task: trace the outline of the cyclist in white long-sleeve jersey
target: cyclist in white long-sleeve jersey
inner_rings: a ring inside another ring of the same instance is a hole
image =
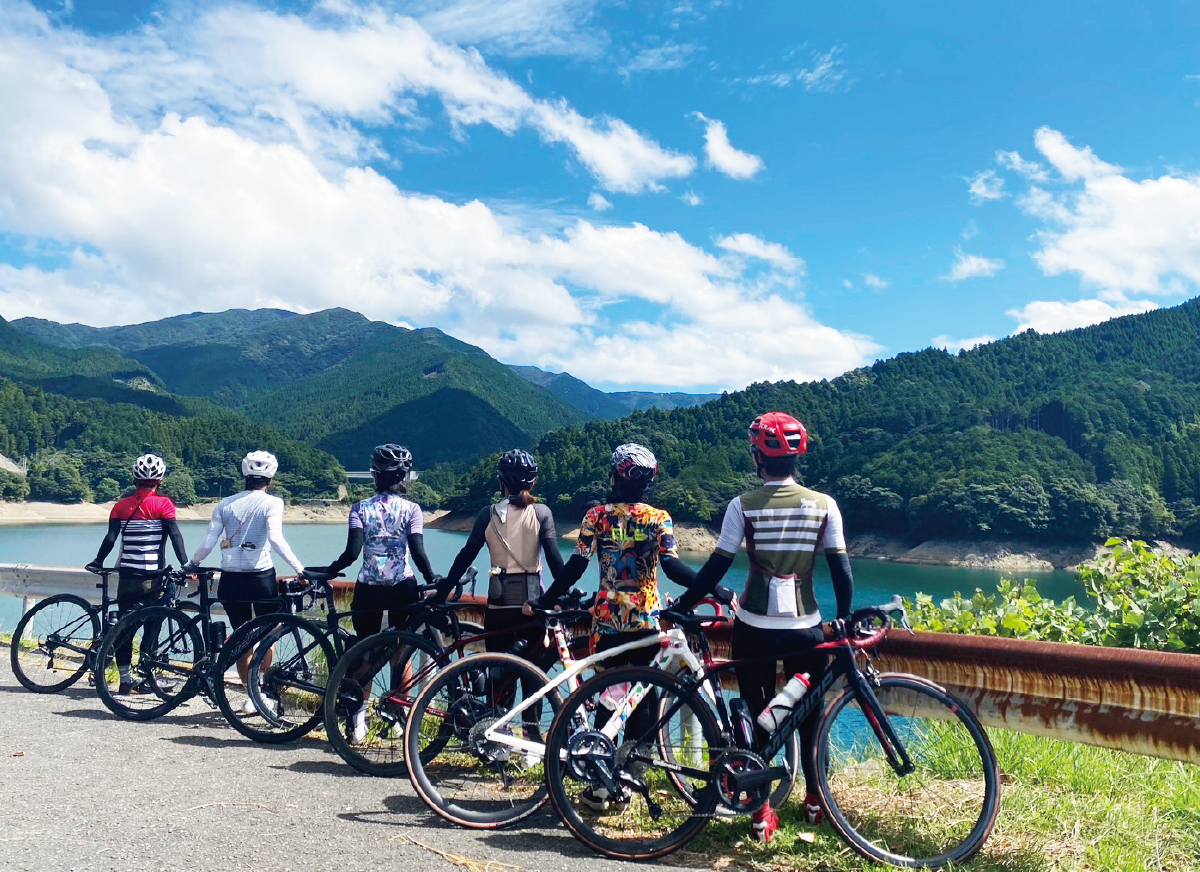
[[[193,571],[220,543],[221,569],[218,596],[234,630],[254,617],[279,610],[277,578],[271,555],[273,550],[299,574],[304,572],[304,567],[284,538],[282,527],[284,503],[281,499],[266,492],[278,469],[278,462],[272,454],[264,451],[252,451],[240,463],[246,489],[222,500],[215,509],[204,540],[194,553],[185,571]],[[252,651],[238,660],[239,675],[245,682]]]

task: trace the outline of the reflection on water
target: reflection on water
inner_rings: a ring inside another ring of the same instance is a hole
[[[969,595],[977,587],[991,592],[999,579],[1013,574],[987,570],[902,564],[858,559],[852,561],[856,581],[855,606],[883,603],[896,593],[910,597],[918,590],[940,599],[959,591]],[[107,530],[107,524],[25,524],[0,526],[0,562],[82,567],[93,558]],[[345,547],[346,527],[339,524],[286,524],[285,535],[298,557],[308,565],[325,565],[333,561]],[[426,548],[435,571],[447,572],[467,534],[428,529],[425,534]],[[1057,600],[1072,595],[1082,599],[1083,590],[1073,573],[1058,571],[1019,573],[1019,577],[1035,578],[1043,595]],[[20,616],[21,599],[0,596],[0,631],[11,631]],[[817,559],[816,596],[829,609],[834,601],[824,560]],[[205,522],[179,522],[190,553],[201,542],[207,526]],[[747,557],[741,552],[725,579],[727,584],[739,591],[746,573]],[[683,560],[697,569],[708,556],[702,553],[683,553]],[[486,547],[474,563],[483,578],[487,575]],[[596,571],[590,570],[581,581],[583,588],[596,589]],[[678,593],[679,587],[662,577],[659,584],[666,593]],[[572,549],[571,541],[562,540],[559,547],[566,557]],[[356,577],[358,562],[345,571],[348,578]],[[280,574],[290,574],[290,568],[277,561]]]

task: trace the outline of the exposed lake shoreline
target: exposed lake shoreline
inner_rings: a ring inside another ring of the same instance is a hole
[[[1095,558],[1103,549],[1102,543],[1071,543],[1059,545],[1021,540],[930,540],[914,547],[902,538],[869,533],[850,537],[848,547],[852,557],[915,564],[999,570],[1004,572],[1070,570]],[[0,524],[45,523],[105,523],[113,504],[62,504],[38,502],[0,502]],[[290,523],[346,523],[349,508],[345,503],[309,501],[290,505],[285,510],[285,522]],[[714,531],[702,524],[676,524],[676,537],[680,549],[693,552],[708,552],[714,547],[717,537]],[[467,532],[473,524],[474,513],[425,512],[425,525],[432,529]],[[178,508],[178,519],[185,521],[208,521],[215,506],[214,502]],[[578,527],[563,527],[559,530],[561,537],[573,539],[577,535]],[[1152,543],[1167,549],[1172,549],[1168,543]]]

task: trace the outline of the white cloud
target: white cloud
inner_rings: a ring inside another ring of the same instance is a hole
[[[690,61],[691,57],[697,50],[696,46],[688,44],[664,43],[664,44],[641,49],[617,67],[618,73],[627,78],[637,73],[653,71],[664,71],[684,68]]]
[[[786,247],[777,243],[770,243],[747,233],[742,233],[719,238],[716,245],[728,251],[766,261],[789,271],[803,271],[805,265],[803,260],[794,256]]]
[[[836,45],[823,53],[812,53],[812,66],[760,74],[739,79],[739,83],[754,86],[764,85],[781,88],[797,85],[809,92],[827,92],[837,90],[845,80],[847,73],[845,65],[840,57],[841,47]]]
[[[864,276],[864,283],[868,286],[874,289],[879,290],[885,289],[891,285],[890,281],[883,279],[872,273],[866,273]]]
[[[1004,185],[1004,180],[996,175],[994,171],[988,170],[979,173],[967,180],[969,184],[969,193],[973,203],[979,204],[985,201],[1001,199],[1004,195],[1003,189]]]
[[[589,196],[587,202],[590,207],[597,212],[601,212],[609,210],[613,208],[613,204],[602,195],[597,192],[592,192]]]
[[[1016,172],[1028,180],[1036,182],[1044,182],[1048,180],[1048,174],[1039,162],[1033,161],[1026,161],[1015,151],[996,151],[996,160],[1002,166]]]
[[[955,251],[956,259],[948,274],[940,278],[948,281],[955,282],[969,278],[991,276],[1004,267],[1003,261],[983,257],[964,253],[961,249],[956,246]]]
[[[946,335],[940,335],[930,340],[933,348],[943,348],[950,352],[957,352],[961,350],[969,350],[975,347],[996,341],[996,337],[988,335],[962,339],[956,339]]]
[[[603,30],[593,25],[595,10],[601,0],[412,0],[401,7],[419,20],[424,28],[441,39],[462,44],[476,45],[490,52],[519,56],[536,55],[559,55],[593,58],[600,56],[608,45],[609,37]]]
[[[694,117],[705,123],[705,151],[708,165],[735,179],[750,179],[765,165],[760,157],[737,149],[730,143],[725,125],[720,121],[707,118],[699,112],[694,112]]]
[[[1063,179],[1075,185],[1059,192],[1034,186],[1017,202],[1026,213],[1043,220],[1047,226],[1037,234],[1039,247],[1033,256],[1045,274],[1078,273],[1083,284],[1111,294],[1180,294],[1200,284],[1200,176],[1165,176],[1136,181],[1125,176],[1120,168],[1096,158],[1090,148],[1073,147],[1061,133],[1043,127],[1034,135],[1037,147]]]
[[[1031,328],[1040,333],[1053,333],[1096,324],[1120,316],[1145,312],[1157,308],[1156,304],[1146,300],[1105,302],[1096,298],[1072,302],[1054,301],[1034,301],[1019,309],[1008,310],[1007,314],[1019,323],[1013,333],[1019,333]]]
[[[975,220],[971,218],[960,234],[961,238],[964,240],[970,240],[979,234],[980,230]]]
[[[843,287],[848,290],[852,290],[854,288],[854,284],[848,279],[843,279],[842,282]]]
[[[703,201],[701,197],[692,190],[688,190],[681,195],[680,198],[686,205],[693,207],[702,205]]]
[[[508,77],[490,68],[479,52],[438,41],[417,20],[336,2],[321,4],[305,18],[242,6],[170,6],[158,21],[130,34],[105,39],[57,30],[17,0],[4,0],[4,7],[23,12],[14,29],[25,41],[53,52],[76,72],[94,78],[118,110],[139,119],[145,129],[155,126],[166,111],[200,116],[258,139],[287,142],[336,165],[384,155],[380,144],[362,129],[365,125],[429,123],[420,116],[420,98],[437,97],[447,117],[460,131],[484,123],[510,135],[525,127],[535,130],[544,143],[564,143],[605,189],[630,193],[660,189],[662,181],[690,174],[696,160],[664,148],[620,119],[583,117],[563,100],[537,99]],[[535,21],[550,5],[509,1],[501,8],[527,7]],[[458,12],[476,8],[474,3],[453,4]]]
[[[821,326],[801,302],[797,287],[805,262],[783,246],[746,234],[730,234],[708,251],[675,234],[639,225],[601,227],[568,215],[508,213],[478,201],[458,203],[402,190],[373,169],[327,160],[272,123],[254,124],[252,111],[223,121],[227,104],[201,113],[175,58],[158,68],[175,70],[152,100],[114,70],[140,77],[146,32],[105,42],[57,30],[29,6],[0,0],[0,32],[8,33],[0,62],[0,192],[0,234],[69,254],[30,266],[0,265],[0,310],[8,319],[29,315],[99,325],[142,322],[187,311],[270,306],[305,312],[347,304],[375,319],[440,327],[507,360],[568,370],[591,381],[658,381],[665,385],[740,387],[765,378],[828,378],[869,361],[880,348],[870,339]],[[390,37],[373,44],[365,27],[352,47],[298,19],[265,14],[239,36],[226,21],[206,24],[230,36],[229,63],[208,66],[204,53],[189,55],[207,99],[222,95],[249,108],[264,105],[255,92],[292,93],[309,123],[368,116],[404,90],[392,85],[372,97],[354,80],[364,63],[398,64],[445,99],[462,124],[477,116],[493,124],[565,124],[561,132],[617,188],[652,184],[653,177],[605,161],[603,145],[615,140],[628,156],[639,149],[637,136],[616,121],[584,119],[565,106],[532,100],[510,81],[487,73],[478,55],[438,48],[410,24],[388,19],[373,25]],[[301,64],[271,66],[275,84],[238,86],[240,50],[258,38],[270,27],[317,71],[312,79]],[[437,63],[390,57],[398,29],[436,54]],[[129,113],[128,106],[170,105],[177,99],[187,112]],[[765,352],[781,343],[798,350],[782,357]],[[343,87],[317,79],[340,75]],[[228,77],[215,87],[209,74]]]

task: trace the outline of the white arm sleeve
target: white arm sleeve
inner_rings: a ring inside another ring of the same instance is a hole
[[[828,497],[827,510],[827,521],[821,545],[826,553],[847,551],[844,536],[843,523],[839,508],[832,497]]]
[[[209,555],[221,536],[224,528],[220,506],[214,511],[204,539],[200,546],[195,550],[190,561],[198,565]]]
[[[720,535],[714,551],[728,557],[736,556],[741,546],[744,535],[744,514],[741,504],[740,497],[734,497],[730,502],[724,516]]]
[[[283,536],[283,505],[282,500],[275,500],[267,511],[267,526],[268,540],[273,548],[285,562],[289,564],[297,573],[303,573],[304,565],[298,560]]]

